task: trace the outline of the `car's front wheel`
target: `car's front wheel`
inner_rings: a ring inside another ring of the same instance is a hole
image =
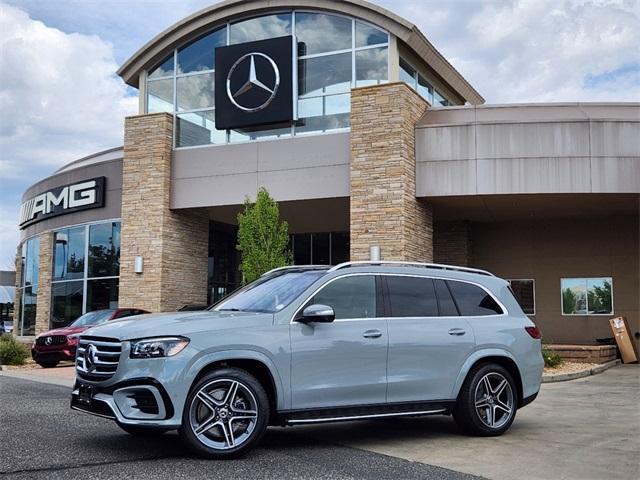
[[[244,370],[228,367],[207,374],[193,386],[188,395],[184,408],[180,435],[197,454],[212,459],[235,458],[245,453],[259,442],[266,430],[269,418],[269,401],[265,390],[257,379]]]
[[[496,364],[485,364],[473,368],[469,373],[461,389],[456,406],[453,412],[454,419],[461,430],[468,434],[480,436],[494,436],[503,434],[510,426],[515,418],[517,406],[517,390],[512,377],[504,367]]]

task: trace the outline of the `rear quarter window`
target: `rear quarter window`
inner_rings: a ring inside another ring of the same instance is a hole
[[[496,315],[504,313],[499,304],[481,287],[469,283],[447,280],[447,284],[458,308],[462,316],[481,316]]]

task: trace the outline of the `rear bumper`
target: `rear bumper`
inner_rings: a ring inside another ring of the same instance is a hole
[[[539,393],[539,391],[529,396],[524,398],[521,403],[519,407],[520,408],[524,407],[533,402],[537,397]]]

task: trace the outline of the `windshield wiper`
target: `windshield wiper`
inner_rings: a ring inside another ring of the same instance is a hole
[[[219,311],[227,311],[238,312],[242,311],[241,309],[237,308],[224,308],[216,310]]]

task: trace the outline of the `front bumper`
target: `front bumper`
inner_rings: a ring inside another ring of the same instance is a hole
[[[76,347],[66,347],[58,349],[48,349],[50,350],[39,349],[36,347],[31,349],[31,354],[32,358],[35,362],[44,361],[74,361],[76,354]]]
[[[76,379],[72,392],[70,405],[72,409],[97,416],[114,420],[124,425],[154,426],[161,427],[176,428],[180,426],[173,418],[175,413],[173,404],[167,392],[160,382],[151,378],[135,378],[108,386],[102,386]]]

